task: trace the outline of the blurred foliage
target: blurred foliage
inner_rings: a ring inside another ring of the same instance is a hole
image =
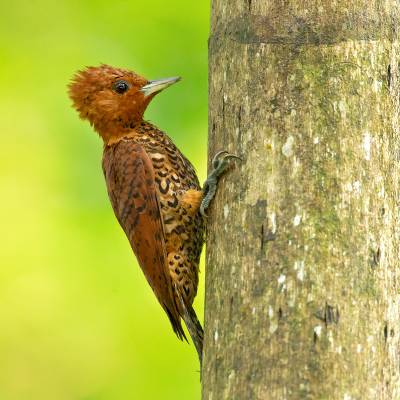
[[[189,2],[182,0],[111,1],[23,0],[8,2],[0,2],[0,125],[2,142],[0,148],[1,239],[0,252],[0,400],[55,400],[200,399],[198,363],[194,346],[179,342],[138,267],[125,236],[117,223],[108,200],[101,168],[102,143],[87,123],[79,120],[66,94],[66,86],[74,71],[85,66],[103,63],[133,69],[149,78],[181,75],[184,79],[157,97],[145,116],[167,132],[198,169],[201,181],[205,179],[207,120],[207,66],[208,2]],[[202,316],[202,286],[195,305]]]

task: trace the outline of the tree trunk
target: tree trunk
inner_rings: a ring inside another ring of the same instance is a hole
[[[399,46],[398,42],[399,4],[394,1],[352,0],[287,0],[213,0],[210,43],[209,148],[210,156],[223,149],[242,156],[244,160],[222,178],[208,223],[205,328],[205,353],[203,367],[203,400],[279,399],[400,399],[400,305],[399,240],[400,236],[399,197]]]

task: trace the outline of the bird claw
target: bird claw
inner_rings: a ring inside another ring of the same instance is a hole
[[[220,164],[226,163],[229,159],[235,158],[241,160],[239,161],[243,161],[242,158],[225,150],[223,150],[218,152],[217,152],[213,158],[212,163],[213,169],[216,170],[219,168],[220,168]],[[220,159],[221,155],[223,155],[222,159]]]
[[[205,205],[203,205],[203,201],[205,200],[203,200],[200,206],[200,212],[201,216],[205,219],[208,219],[208,215],[206,213],[205,209]],[[208,209],[208,206],[207,207]]]
[[[200,213],[204,218],[208,218],[206,211],[215,195],[219,178],[226,170],[230,159],[237,159],[242,161],[242,158],[238,156],[227,151],[223,150],[216,153],[212,160],[212,166],[213,168],[203,186],[204,197],[200,206]]]

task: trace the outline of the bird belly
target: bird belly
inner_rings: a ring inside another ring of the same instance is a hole
[[[198,211],[193,215],[187,205],[182,200],[183,194],[174,192],[173,194],[160,196],[161,210],[164,226],[168,264],[171,277],[177,287],[181,289],[183,296],[188,303],[192,304],[197,291],[198,282],[199,262],[200,255],[203,243],[203,228],[202,219]],[[172,203],[176,207],[171,207]]]
[[[173,179],[179,175],[166,169],[161,169],[156,175],[156,180],[158,191],[161,213],[163,221],[165,236],[168,264],[171,278],[175,284],[180,290],[185,300],[188,304],[192,304],[197,291],[200,253],[203,245],[203,220],[198,211],[187,201],[187,194],[196,191],[201,194],[201,190],[191,189],[187,182],[183,182]]]
[[[204,221],[198,210],[198,206],[201,202],[202,194],[195,171],[190,163],[168,138],[164,138],[162,143],[156,142],[156,138],[151,138],[143,143],[153,165],[156,188],[164,229],[168,264],[170,275],[175,285],[180,291],[186,303],[191,305],[197,292],[200,255],[204,240]]]

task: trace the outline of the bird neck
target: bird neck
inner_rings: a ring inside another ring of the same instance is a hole
[[[137,132],[137,127],[144,123],[143,119],[132,118],[128,120],[122,120],[120,119],[112,121],[107,124],[94,124],[94,127],[99,134],[103,140],[105,145],[111,141],[118,141],[124,137],[133,133]]]

